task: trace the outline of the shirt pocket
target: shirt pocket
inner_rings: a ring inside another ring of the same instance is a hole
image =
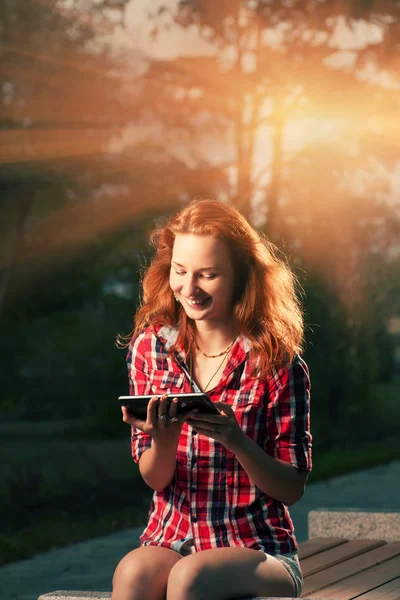
[[[263,387],[259,382],[255,382],[251,385],[244,387],[243,385],[241,389],[227,389],[222,400],[230,404],[234,410],[247,412],[251,410],[258,410],[262,405]]]
[[[162,394],[169,393],[182,393],[182,389],[184,384],[185,378],[185,374],[173,371],[154,371],[151,378],[151,393],[157,394],[158,393]]]
[[[229,404],[234,412],[237,421],[241,429],[251,438],[255,439],[259,436],[264,420],[262,414],[264,410],[263,385],[258,382],[251,382],[246,384],[246,386],[242,386],[241,389],[227,389],[222,401]]]

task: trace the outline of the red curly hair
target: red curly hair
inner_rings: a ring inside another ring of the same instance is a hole
[[[230,205],[214,200],[195,200],[190,203],[164,225],[155,229],[150,238],[155,248],[155,254],[142,280],[143,298],[135,317],[134,334],[148,326],[161,325],[177,326],[179,330],[176,346],[183,345],[189,352],[194,338],[194,323],[187,316],[181,305],[176,302],[169,284],[169,279],[174,241],[177,234],[191,234],[216,237],[227,244],[235,269],[236,278],[232,314],[235,331],[246,336],[251,342],[254,365],[254,374],[264,376],[272,366],[277,366],[287,359],[293,360],[294,356],[302,351],[303,329],[302,311],[296,292],[296,277],[285,261],[277,256],[277,248],[254,229],[237,209]]]

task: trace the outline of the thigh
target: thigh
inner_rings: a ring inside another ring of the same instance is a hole
[[[113,585],[112,600],[152,600],[163,600],[165,597],[168,578],[171,570],[176,563],[182,559],[180,555],[174,551],[169,549],[157,546],[143,546],[128,553],[119,563],[115,571],[113,579]]]
[[[171,569],[167,590],[167,600],[230,600],[255,596],[295,597],[295,586],[292,578],[285,567],[276,559],[260,551],[243,548],[219,548],[200,552],[185,557]]]

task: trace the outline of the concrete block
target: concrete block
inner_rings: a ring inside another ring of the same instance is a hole
[[[111,592],[82,591],[72,591],[60,590],[41,595],[37,600],[110,600],[111,596]]]
[[[61,590],[45,594],[40,596],[37,600],[108,600],[112,597],[110,592],[96,592],[74,591],[65,591]],[[287,598],[258,597],[254,598],[248,598],[243,600],[293,600],[293,598]],[[307,600],[307,598],[302,598],[302,600]],[[317,598],[312,600],[318,600]]]
[[[400,512],[370,512],[354,509],[326,509],[322,508],[308,512],[308,532],[309,538],[322,537],[342,537],[348,539],[377,539],[384,540],[388,542],[400,541]]]

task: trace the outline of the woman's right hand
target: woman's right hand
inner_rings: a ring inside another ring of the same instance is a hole
[[[162,397],[153,396],[148,403],[146,420],[142,420],[132,416],[126,407],[122,406],[123,421],[132,426],[148,434],[157,442],[169,442],[176,441],[180,434],[183,423],[197,412],[197,408],[184,415],[177,417],[178,398],[173,398],[168,410],[168,397],[166,393]]]

